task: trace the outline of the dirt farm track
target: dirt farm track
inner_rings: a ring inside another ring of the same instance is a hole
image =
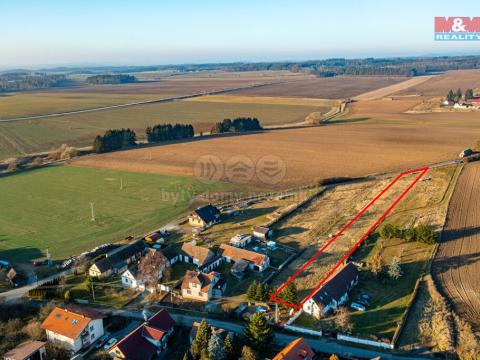
[[[446,224],[438,250],[433,264],[432,271],[435,281],[442,291],[450,301],[458,314],[473,325],[478,330],[480,326],[480,204],[480,161],[466,165],[462,172],[449,205]]]

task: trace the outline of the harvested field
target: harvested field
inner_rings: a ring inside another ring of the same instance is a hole
[[[382,98],[391,94],[397,92],[404,90],[416,85],[421,84],[434,76],[421,76],[419,77],[415,77],[405,81],[395,84],[384,87],[379,89],[364,93],[354,97],[353,99],[358,101],[359,100],[373,100]]]
[[[338,76],[329,78],[313,78],[283,83],[274,84],[260,88],[239,90],[231,93],[235,95],[256,96],[279,96],[309,98],[336,99],[341,99],[353,97],[370,91],[405,81],[407,77],[355,76]]]
[[[87,113],[76,114],[53,118],[0,123],[0,159],[27,153],[31,153],[48,150],[52,147],[65,143],[75,146],[90,146],[95,136],[103,133],[107,130],[113,128],[133,128],[137,133],[138,139],[144,139],[145,127],[161,123],[193,123],[196,132],[209,131],[213,124],[226,118],[250,116],[259,118],[262,124],[267,125],[302,122],[308,114],[317,111],[324,111],[328,108],[315,105],[258,103],[240,103],[180,101],[161,103]]]
[[[413,96],[411,97],[395,97],[387,99],[377,100],[368,100],[355,102],[348,105],[348,112],[343,118],[347,119],[366,118],[378,121],[382,123],[389,122],[413,123],[417,121],[420,123],[429,122],[436,125],[456,124],[460,122],[469,126],[476,124],[480,124],[480,118],[478,112],[457,112],[427,113],[406,113],[409,111],[431,101],[428,97]]]
[[[457,90],[455,89],[460,88],[464,91],[468,88],[480,88],[480,70],[457,70],[453,71],[448,71],[442,74],[433,77],[427,81],[397,92],[395,95],[412,95],[414,94],[426,96],[446,96],[446,95],[450,89]]]
[[[478,275],[480,271],[480,211],[479,207],[480,199],[480,162],[467,164],[461,174],[451,200],[448,211],[447,220],[433,265],[432,272],[435,281],[442,291],[453,305],[455,311],[463,318],[468,321],[478,330],[480,326],[480,279]]]
[[[424,166],[428,164],[457,158],[459,150],[472,145],[478,138],[475,122],[469,123],[425,121],[427,122],[381,123],[358,122],[309,128],[271,131],[255,134],[219,137],[207,140],[165,145],[128,151],[83,157],[75,160],[73,164],[102,168],[119,169],[127,169],[133,171],[193,176],[194,163],[202,155],[216,155],[224,162],[236,155],[242,155],[256,162],[263,156],[272,155],[280,157],[286,165],[286,176],[274,187],[283,188],[314,183],[321,179],[342,176],[354,177],[383,172],[406,170]],[[251,182],[261,183],[255,176]]]

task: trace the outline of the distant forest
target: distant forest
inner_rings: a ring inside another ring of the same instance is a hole
[[[232,63],[189,64],[175,65],[141,66],[100,67],[76,68],[65,68],[49,69],[49,71],[58,71],[76,73],[118,73],[167,70],[176,71],[181,73],[211,70],[236,71],[250,71],[285,70],[297,73],[305,73],[323,77],[327,77],[339,75],[377,75],[400,76],[417,76],[450,70],[469,69],[475,69],[480,68],[480,56],[443,56],[439,57],[416,57],[394,58],[376,58],[354,59],[335,58],[322,60],[291,62]]]
[[[138,81],[136,77],[131,75],[119,74],[102,74],[100,75],[96,75],[89,77],[86,78],[86,82],[90,84],[116,84],[131,83],[136,82]]]
[[[64,86],[69,82],[65,75],[40,73],[20,72],[8,72],[6,73],[0,74],[0,92],[6,92],[23,91],[56,87]]]

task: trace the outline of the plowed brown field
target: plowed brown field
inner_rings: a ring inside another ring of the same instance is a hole
[[[433,276],[437,284],[453,305],[456,312],[478,329],[480,325],[480,162],[468,164],[461,174],[449,205],[446,224],[432,268]]]
[[[332,125],[310,128],[269,131],[263,133],[229,137],[222,137],[205,140],[165,145],[134,150],[82,157],[74,161],[74,164],[103,168],[120,169],[133,171],[192,176],[195,162],[203,155],[213,155],[218,157],[225,163],[234,156],[244,156],[256,163],[262,156],[273,155],[280,157],[286,163],[286,174],[282,181],[276,184],[276,188],[311,184],[321,179],[338,176],[359,176],[381,172],[398,171],[456,158],[462,149],[472,145],[479,137],[474,127],[459,123],[438,124],[433,122],[390,124],[359,122],[357,123]]]

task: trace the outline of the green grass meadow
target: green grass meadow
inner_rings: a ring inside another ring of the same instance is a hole
[[[1,205],[0,210],[0,258],[23,262],[42,257],[48,248],[55,259],[62,259],[83,252],[103,243],[122,240],[129,235],[141,235],[162,225],[187,212],[191,198],[206,192],[227,191],[242,191],[239,186],[226,183],[204,184],[193,178],[156,175],[58,165],[24,172],[14,175],[0,178]],[[96,221],[91,221],[90,203],[95,202]],[[123,189],[119,188],[123,181]]]

